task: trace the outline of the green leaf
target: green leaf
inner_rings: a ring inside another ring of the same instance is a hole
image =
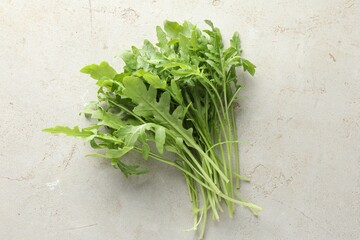
[[[166,69],[174,68],[176,67],[180,67],[182,69],[187,69],[185,70],[192,69],[192,67],[186,64],[179,62],[167,62],[169,63],[165,63],[160,66],[164,67]]]
[[[124,68],[128,71],[135,70],[137,67],[137,57],[133,52],[129,51],[125,51],[119,56],[122,58],[126,65]]]
[[[159,125],[151,123],[146,123],[141,125],[135,126],[127,126],[122,128],[118,130],[115,134],[123,139],[125,145],[131,147],[135,146],[137,142],[141,142],[142,146],[143,154],[144,158],[146,159],[149,153],[150,149],[146,142],[151,139],[155,141],[156,147],[159,153],[163,154],[164,145],[166,141],[166,133],[165,128]],[[152,132],[153,134],[152,136],[147,132]]]
[[[168,35],[172,38],[177,38],[179,34],[183,31],[183,26],[182,26],[176,22],[170,21],[165,21],[164,26],[164,28]]]
[[[194,51],[199,49],[200,45],[199,47],[198,40],[198,35],[196,30],[193,30],[191,33],[190,44],[191,42],[192,50],[194,50]]]
[[[171,39],[168,43],[169,46],[172,46],[178,43],[179,41],[179,39],[173,38],[175,39]]]
[[[94,138],[102,140],[103,142],[107,142],[113,144],[115,144],[123,146],[124,142],[124,141],[113,136],[104,134],[98,134],[93,136]]]
[[[148,73],[146,74],[144,74],[143,77],[151,86],[157,89],[165,89],[166,87],[166,81],[161,80],[159,77],[159,76]]]
[[[208,25],[213,29],[214,29],[214,25],[213,25],[212,21],[208,20],[204,20],[204,22]]]
[[[134,109],[133,112],[139,116],[149,119],[158,124],[169,128],[179,134],[188,138],[192,138],[192,129],[185,129],[182,125],[182,118],[180,119],[178,115],[176,116],[170,114],[170,94],[167,92],[162,93],[158,102],[157,99],[157,90],[150,86],[148,90],[142,80],[136,77],[127,77],[123,80],[125,88],[123,94],[132,100],[137,105]],[[175,109],[174,113],[183,112],[183,106],[179,106]]]
[[[183,104],[183,97],[180,89],[177,84],[175,80],[171,80],[170,86],[170,90],[169,90],[172,94],[173,98],[181,105]]]
[[[139,170],[139,165],[129,165],[125,164],[119,160],[115,159],[114,158],[112,164],[117,168],[121,170],[126,177],[128,177],[130,175],[137,175],[144,174],[148,172],[148,170]]]
[[[184,36],[189,37],[191,36],[191,34],[195,27],[193,24],[188,21],[184,21],[182,25],[183,28],[182,33]]]
[[[129,76],[132,74],[128,73],[122,72],[124,73],[122,73],[115,75],[114,80],[115,81],[119,83],[122,83],[122,81],[125,76]]]
[[[87,156],[99,157],[111,159],[117,158],[121,158],[122,157],[127,153],[133,149],[133,147],[126,147],[126,146],[120,149],[110,149],[105,153],[107,154],[97,154],[99,153],[88,154]]]
[[[219,68],[218,64],[213,61],[208,59],[209,60],[206,60],[207,63],[220,75],[222,75],[223,74],[221,70]]]
[[[147,133],[145,132],[152,129],[153,125],[152,123],[146,123],[138,126],[127,126],[123,128],[120,128],[117,132],[116,130],[116,135],[121,137],[124,139],[126,147],[127,146],[135,146],[135,144],[138,140],[140,138],[146,139]]]
[[[138,139],[144,135],[146,136],[146,131],[151,129],[152,125],[151,123],[148,123],[137,126],[128,126],[118,129],[115,134],[120,137],[124,139],[126,147],[127,146],[134,146]]]
[[[94,119],[98,119],[99,120],[98,125],[104,125],[110,127],[114,129],[118,129],[124,126],[126,124],[122,121],[121,121],[119,116],[105,111],[97,106],[96,103],[92,102],[93,103],[88,104],[84,110],[81,113],[88,114]]]
[[[248,60],[243,58],[242,59],[242,63],[244,71],[248,71],[252,76],[255,74],[255,70],[256,66]]]
[[[43,129],[42,131],[54,134],[64,134],[68,136],[80,137],[85,138],[92,136],[98,127],[99,126],[93,126],[80,130],[78,126],[76,126],[72,129],[68,127],[64,126],[55,126],[57,127]]]
[[[233,35],[233,36],[230,41],[230,46],[235,49],[236,49],[239,54],[240,54],[241,50],[241,43],[239,35],[238,31],[237,33],[236,31]]]
[[[183,34],[181,32],[179,35],[179,44],[180,48],[179,53],[180,51],[181,56],[185,61],[189,61],[189,53],[191,46],[190,40]]]
[[[157,25],[156,29],[158,41],[158,44],[157,45],[162,49],[167,50],[168,48],[168,41],[166,35],[166,34],[159,25],[158,27]]]
[[[145,141],[142,146],[142,155],[145,161],[146,160],[147,160],[149,156],[150,151],[150,147],[149,146]]]
[[[167,83],[166,85],[166,81],[160,79],[158,75],[155,75],[149,72],[147,72],[142,69],[141,69],[136,72],[136,76],[143,77],[153,88],[158,89],[166,89]]]
[[[195,75],[198,73],[194,72],[194,70],[190,69],[180,69],[178,70],[171,70],[172,75],[180,77]]]
[[[155,130],[155,141],[156,147],[160,154],[163,154],[164,150],[164,145],[166,141],[166,135],[165,128],[161,127],[157,127]]]
[[[117,73],[107,62],[101,62],[99,65],[95,64],[88,65],[84,67],[80,70],[83,73],[90,74],[91,77],[97,80],[100,80],[104,78],[108,78],[113,79]]]

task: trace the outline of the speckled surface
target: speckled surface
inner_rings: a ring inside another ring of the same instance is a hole
[[[242,194],[265,209],[258,219],[239,206],[232,221],[224,213],[219,223],[209,222],[205,239],[278,240],[302,239],[317,240],[360,240],[360,27],[360,2],[355,0],[281,1],[238,1],[232,0],[196,1],[97,1],[1,0],[0,8],[0,240],[45,240],[49,239],[90,240],[102,239],[139,240],[196,239],[196,233],[181,231],[192,226],[191,208],[182,176],[173,169],[150,160],[144,163],[150,170],[149,174],[137,177],[125,178],[104,160],[83,157],[92,150],[80,140],[41,133],[42,128],[60,124],[85,126],[87,121],[77,115],[84,104],[95,97],[96,87],[93,81],[78,71],[82,66],[106,60],[118,69],[123,65],[117,55],[132,44],[139,45],[144,38],[155,39],[155,26],[161,24],[164,19],[189,20],[203,27],[202,19],[211,19],[222,31],[226,39],[235,31],[240,31],[245,55],[258,66],[255,78],[241,77],[247,88],[241,93],[238,111],[239,133],[241,137],[241,162],[243,173],[252,178],[252,183],[243,185]]]

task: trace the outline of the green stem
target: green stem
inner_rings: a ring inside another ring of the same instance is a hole
[[[208,200],[207,200],[205,192],[203,188],[201,188],[201,192],[203,197],[203,209],[202,207],[203,216],[202,220],[203,222],[200,233],[199,239],[203,239],[206,225],[207,219],[207,210],[208,212],[207,204]]]
[[[239,151],[238,138],[235,116],[233,108],[230,108],[231,119],[233,136],[234,136],[234,141],[235,139],[236,143],[234,143],[235,163],[235,171],[237,175],[235,178],[236,184],[236,188],[239,189],[240,187],[240,170]]]
[[[164,158],[152,152],[150,152],[149,155],[150,157],[159,161],[165,163],[174,167],[180,170],[184,173],[191,177],[193,179],[198,183],[205,188],[215,192],[218,192],[215,190],[210,186],[209,186],[204,182],[197,177],[193,174],[182,167],[174,162]],[[142,149],[137,147],[134,147],[134,151],[135,150],[140,153],[142,153]],[[182,158],[183,160],[183,156],[181,156]],[[192,167],[193,169],[195,168],[193,167]],[[201,177],[203,177],[202,175]]]

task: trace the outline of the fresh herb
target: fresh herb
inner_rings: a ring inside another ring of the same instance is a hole
[[[98,101],[90,103],[82,113],[98,122],[84,129],[59,126],[43,130],[54,134],[63,133],[69,136],[81,137],[90,142],[93,148],[106,150],[104,154],[95,153],[90,155],[110,159],[113,166],[123,172],[126,176],[142,174],[148,172],[137,165],[127,165],[121,160],[129,151],[140,152],[145,160],[150,158],[175,167],[183,173],[187,184],[190,200],[193,204],[194,224],[192,229],[196,230],[201,223],[200,238],[204,235],[206,221],[210,211],[214,220],[219,220],[219,211],[223,212],[224,202],[231,218],[237,203],[250,209],[253,214],[257,215],[261,208],[254,204],[244,201],[235,189],[240,187],[240,180],[250,180],[240,175],[238,140],[234,109],[234,102],[242,86],[238,83],[236,69],[240,66],[253,76],[255,72],[255,65],[241,56],[240,40],[237,32],[231,38],[229,47],[224,47],[220,31],[211,21],[205,20],[211,30],[201,30],[186,20],[182,25],[176,22],[165,21],[163,30],[159,25],[156,29],[158,42],[154,45],[145,39],[142,49],[134,47],[122,54],[125,65],[123,72],[119,73],[105,62],[85,66],[80,72],[88,74],[98,82]],[[174,153],[174,159],[169,159],[162,155],[165,151]]]

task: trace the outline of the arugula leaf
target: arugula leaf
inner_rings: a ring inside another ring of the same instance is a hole
[[[46,132],[54,134],[65,134],[68,136],[80,137],[85,138],[92,136],[98,127],[97,126],[93,126],[86,128],[84,128],[80,130],[78,126],[76,126],[72,129],[68,127],[64,126],[55,126],[57,127],[43,129],[44,132]]]
[[[248,60],[243,58],[242,59],[242,63],[244,70],[244,71],[248,71],[252,76],[255,74],[255,70],[256,66]]]
[[[122,162],[121,161],[117,159],[113,159],[112,165],[121,170],[127,178],[130,175],[137,175],[144,174],[148,172],[148,170],[139,170],[139,165],[127,165]]]
[[[107,158],[111,159],[120,158],[133,149],[133,147],[126,147],[126,146],[120,149],[109,149],[106,153],[105,155],[97,153],[89,154],[86,156],[100,157]]]
[[[91,103],[86,106],[86,107],[82,112],[82,113],[87,114],[91,116],[91,118],[96,119],[99,121],[97,124],[107,126],[114,129],[118,129],[125,126],[126,123],[120,120],[120,115],[113,114],[105,111],[100,108],[101,107],[96,106],[96,103]]]
[[[177,38],[179,35],[183,30],[184,29],[183,26],[182,26],[176,22],[170,21],[165,21],[164,26],[165,30],[169,36],[169,37],[173,38]]]
[[[157,97],[157,90],[150,86],[148,90],[142,80],[136,77],[127,77],[123,79],[125,88],[123,92],[124,96],[128,97],[137,105],[133,111],[137,115],[153,121],[174,131],[180,135],[185,135],[191,139],[192,133],[192,129],[185,129],[182,125],[183,114],[184,110],[182,106],[178,106],[174,111],[173,114],[170,114],[170,94],[167,92],[162,93],[162,94],[158,101],[156,101]]]
[[[97,80],[101,80],[105,78],[108,78],[113,79],[117,73],[107,62],[102,62],[98,65],[97,64],[93,64],[83,67],[80,71],[83,73],[90,74],[91,77]]]
[[[158,75],[155,75],[149,72],[143,71],[145,70],[140,69],[134,74],[139,77],[143,77],[153,88],[158,89],[165,89],[167,85],[166,81],[160,79]]]

